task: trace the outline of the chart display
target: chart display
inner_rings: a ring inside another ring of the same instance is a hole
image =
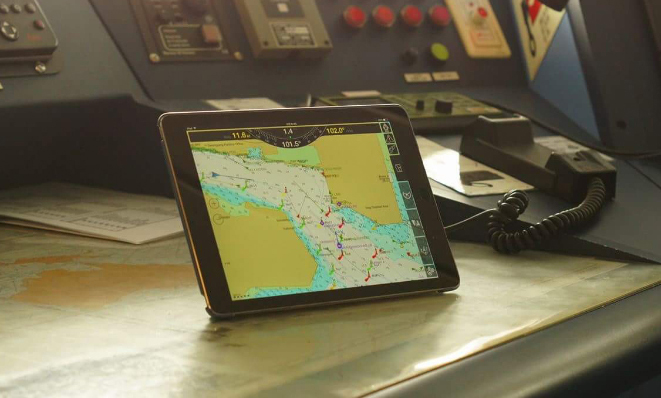
[[[241,300],[410,281],[438,277],[413,195],[390,122],[379,120],[373,122],[324,125],[291,125],[233,129],[187,130],[188,137],[211,224],[232,299]]]

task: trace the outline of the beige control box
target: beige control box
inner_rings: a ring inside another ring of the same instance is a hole
[[[321,57],[331,51],[332,44],[316,4],[315,0],[234,0],[240,15],[255,58],[312,58]]]
[[[495,14],[490,4],[489,0],[445,0],[452,14],[466,51],[471,58],[507,58],[511,57],[511,51]]]

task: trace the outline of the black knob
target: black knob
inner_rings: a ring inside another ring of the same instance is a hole
[[[402,54],[402,58],[405,63],[409,65],[413,65],[414,64],[418,61],[419,57],[419,51],[415,48],[409,48]]]
[[[425,108],[425,101],[422,99],[420,99],[416,101],[416,109],[420,111],[424,110]]]
[[[446,101],[438,99],[437,99],[435,103],[435,111],[438,113],[447,114],[451,114],[453,110],[453,103],[450,101]]]

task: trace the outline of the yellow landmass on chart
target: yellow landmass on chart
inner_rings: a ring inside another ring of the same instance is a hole
[[[291,223],[284,213],[278,210],[262,208],[246,204],[251,217],[230,217],[222,208],[210,209],[212,222],[227,279],[230,281],[231,295],[245,295],[250,288],[285,286],[292,288],[310,286],[316,270],[317,264],[295,232]],[[254,241],[255,231],[259,231],[259,236],[269,238]]]
[[[318,151],[321,162],[320,166],[324,171],[325,175],[334,203],[340,202],[345,206],[350,206],[356,211],[368,217],[379,224],[388,224],[401,223],[402,219],[384,160],[384,155],[377,134],[358,134],[343,136],[323,136],[313,144]]]
[[[113,303],[133,293],[154,289],[166,289],[187,288],[196,284],[194,272],[190,264],[174,265],[151,264],[141,265],[107,264],[90,264],[93,269],[86,271],[73,271],[65,269],[57,269],[42,271],[37,278],[30,278],[24,281],[25,289],[11,297],[12,300],[33,304],[91,309],[99,308]],[[34,262],[34,259],[26,259],[26,262]],[[43,257],[42,263],[48,259]]]

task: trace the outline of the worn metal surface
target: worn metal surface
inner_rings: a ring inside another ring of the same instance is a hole
[[[213,323],[204,311],[184,240],[179,238],[153,244],[137,246],[15,228],[0,227],[0,396],[217,396],[354,396],[369,393],[530,333],[660,282],[661,266],[634,265],[532,252],[513,257],[496,256],[487,245],[452,244],[463,281],[457,292],[244,318]]]

